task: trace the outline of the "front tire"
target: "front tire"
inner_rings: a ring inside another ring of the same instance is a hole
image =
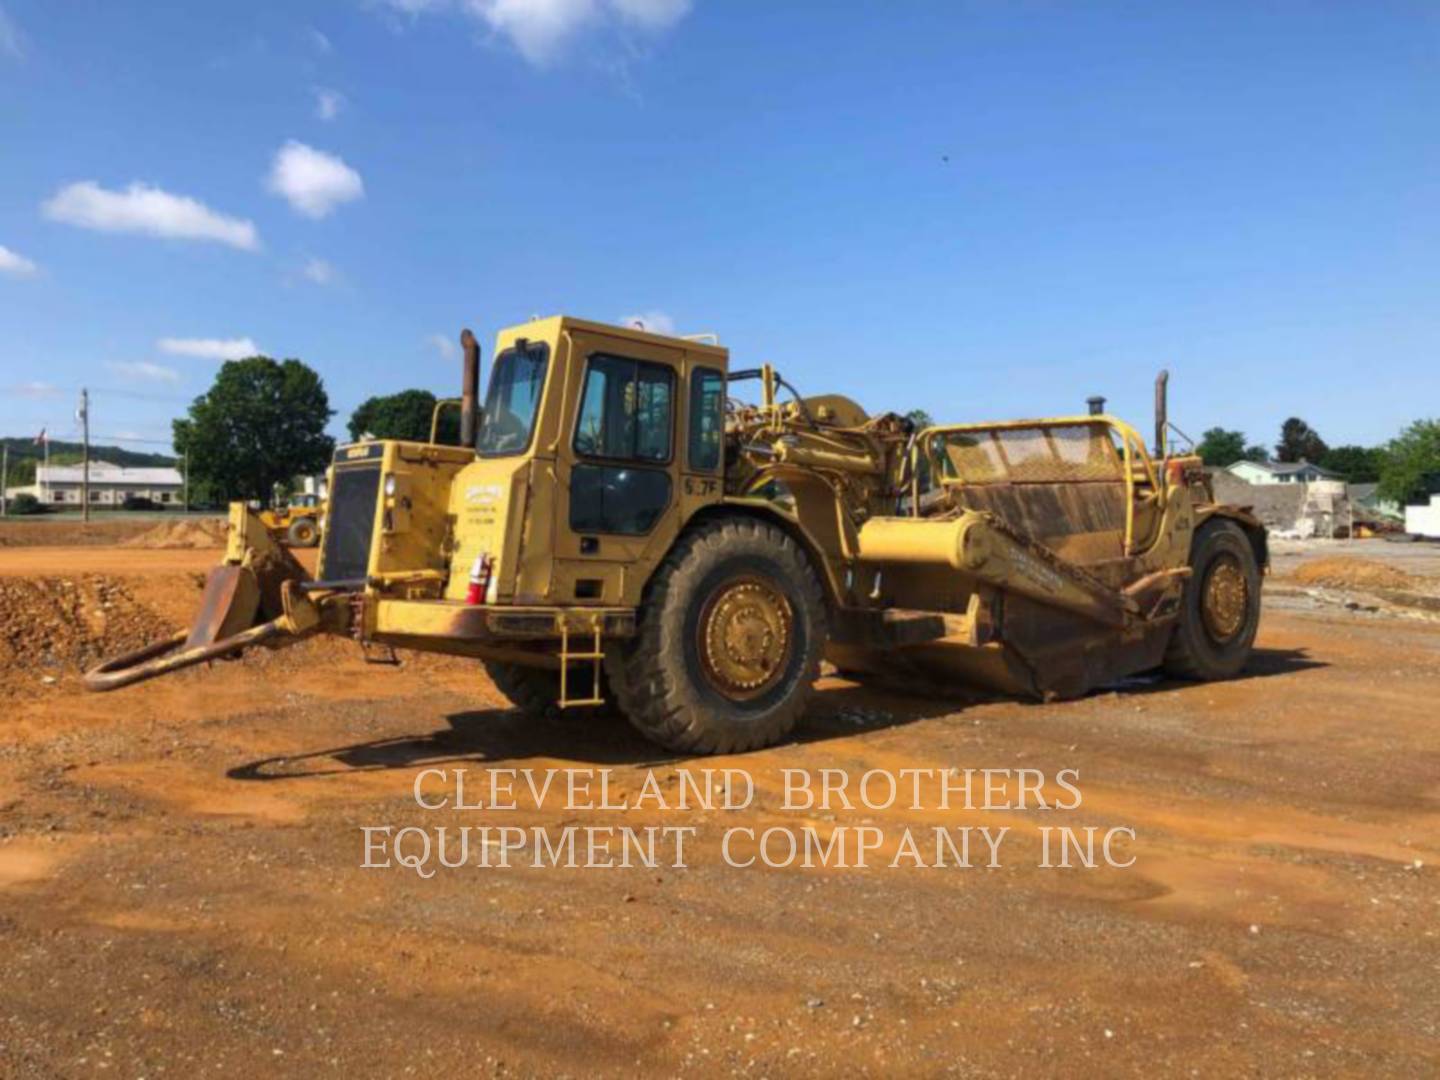
[[[633,725],[649,739],[674,752],[684,754],[735,753],[772,745],[789,735],[811,699],[828,627],[823,593],[807,555],[791,537],[772,523],[739,517],[708,522],[681,538],[647,585],[638,635],[607,655],[607,667],[617,703]]]
[[[1192,575],[1185,585],[1180,614],[1163,663],[1166,673],[1182,678],[1207,681],[1234,677],[1242,670],[1251,653],[1259,622],[1261,594],[1260,572],[1253,548],[1243,530],[1231,521],[1216,518],[1203,525],[1193,541],[1191,556]]]

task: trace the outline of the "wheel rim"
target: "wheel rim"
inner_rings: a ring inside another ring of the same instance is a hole
[[[750,700],[766,692],[783,677],[793,646],[793,608],[783,593],[768,581],[753,577],[728,581],[714,590],[702,609],[697,630],[701,666],[710,685],[728,699],[739,701]]]
[[[1244,626],[1249,606],[1249,593],[1248,582],[1238,559],[1226,553],[1212,565],[1206,577],[1201,598],[1201,614],[1207,632],[1213,640],[1223,643],[1235,637]]]

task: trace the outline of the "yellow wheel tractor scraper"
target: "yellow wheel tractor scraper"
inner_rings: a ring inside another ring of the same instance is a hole
[[[825,658],[849,677],[900,676],[1042,698],[1074,696],[1128,675],[1160,668],[1177,677],[1215,680],[1241,672],[1257,632],[1266,532],[1250,512],[1216,503],[1198,457],[1169,453],[1163,376],[1157,384],[1154,457],[1134,428],[1107,414],[917,428],[896,414],[872,416],[841,395],[801,397],[770,367],[732,371],[727,351],[713,343],[553,316],[501,331],[483,410],[478,402],[479,347],[465,331],[460,445],[385,439],[339,447],[329,471],[317,576],[312,580],[251,511],[233,505],[226,561],[211,574],[195,630],[90,671],[89,686],[109,690],[258,645],[280,647],[319,632],[349,635],[363,643],[476,657],[513,704],[532,713],[610,703],[653,741],[679,753],[735,752],[783,740],[804,711]],[[735,383],[759,381],[758,402],[735,400]]]

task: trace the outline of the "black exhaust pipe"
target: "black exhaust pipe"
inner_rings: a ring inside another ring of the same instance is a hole
[[[1165,455],[1167,441],[1168,415],[1167,392],[1169,375],[1168,370],[1162,370],[1156,378],[1155,387],[1155,455],[1160,458]]]
[[[469,328],[462,330],[460,339],[463,355],[460,444],[474,449],[477,433],[477,405],[480,361],[478,342]]]

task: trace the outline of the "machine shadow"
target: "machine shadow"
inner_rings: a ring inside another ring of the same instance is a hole
[[[1329,667],[1330,663],[1312,658],[1306,649],[1257,648],[1253,649],[1243,670],[1226,682],[1239,682],[1290,674]],[[1158,670],[1129,677],[1098,688],[1097,693],[1145,694],[1177,690],[1202,685],[1193,681],[1171,677]]]
[[[692,759],[667,753],[646,740],[618,715],[607,711],[577,719],[563,716],[535,719],[513,709],[482,709],[446,715],[446,726],[428,733],[404,735],[256,760],[227,770],[230,780],[279,781],[431,766],[511,763],[533,759],[550,759],[602,766],[660,766]],[[831,680],[820,688],[809,712],[792,737],[792,744],[820,743],[953,714],[975,705],[1007,700],[984,692],[912,686],[905,690]],[[1237,681],[1295,673],[1330,666],[1308,657],[1304,649],[1256,649]],[[1097,689],[1096,693],[1117,693],[1123,696],[1157,693],[1197,685],[1148,673]]]
[[[432,766],[486,763],[500,764],[542,758],[596,765],[659,766],[692,759],[669,753],[646,740],[618,714],[603,712],[581,718],[556,717],[534,718],[513,709],[481,709],[446,715],[446,727],[422,734],[411,734],[255,760],[227,770],[229,779],[251,781],[293,780],[365,772]],[[823,686],[791,742],[806,743],[842,738],[950,713],[979,699],[972,696],[939,700],[846,684]]]

